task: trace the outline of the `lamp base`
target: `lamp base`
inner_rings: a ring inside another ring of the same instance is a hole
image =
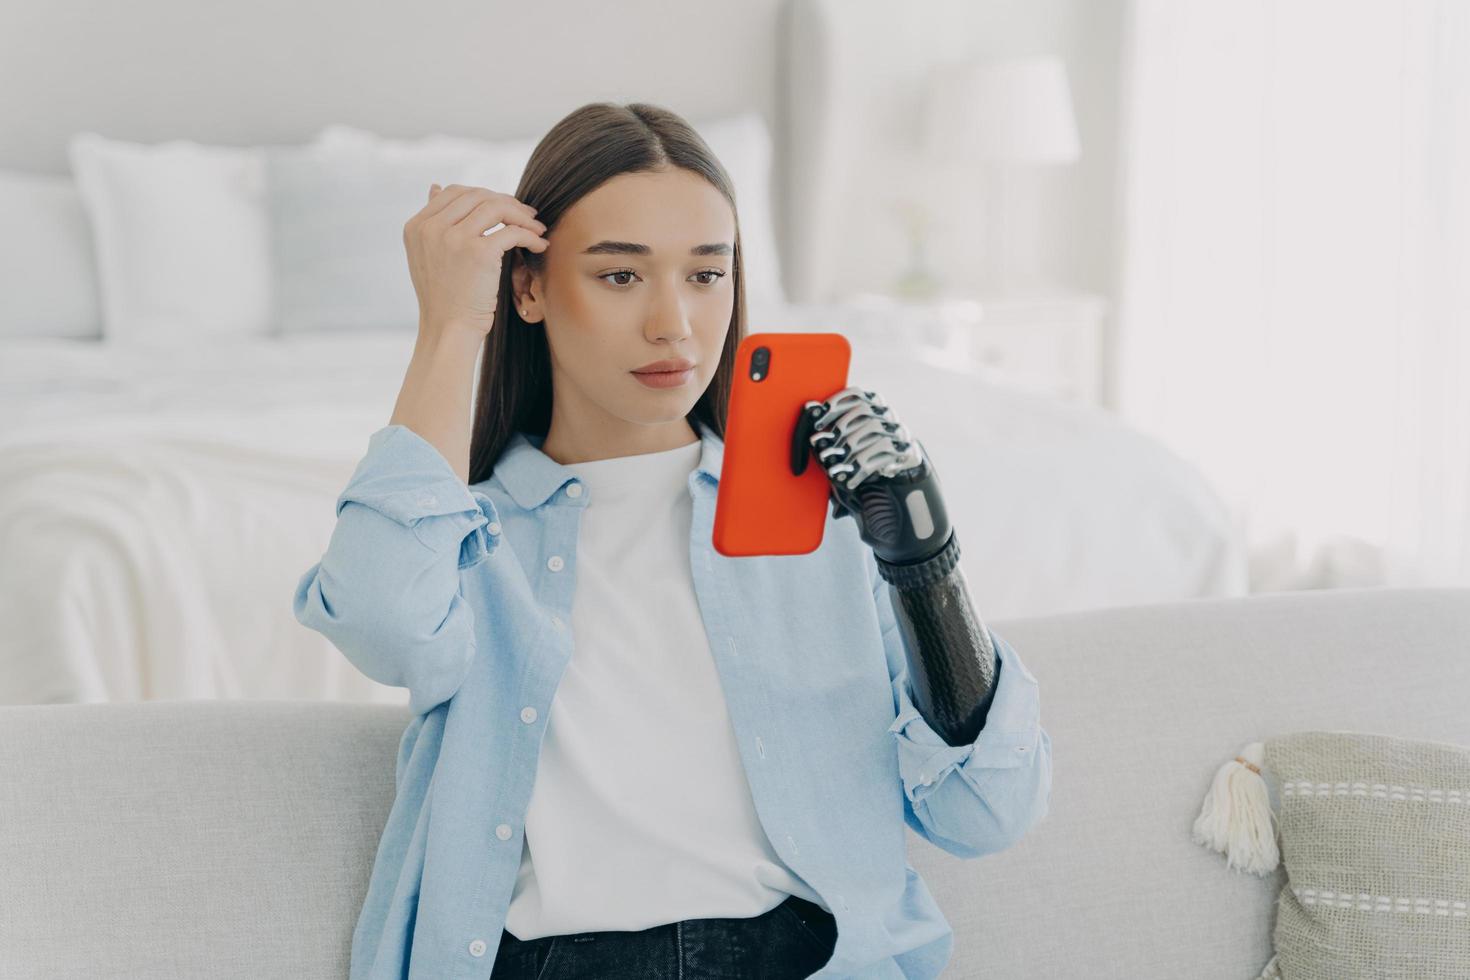
[[[894,294],[910,299],[926,299],[934,297],[941,291],[943,284],[929,269],[926,254],[925,241],[930,219],[925,207],[917,199],[909,202],[905,212],[907,237],[909,244],[909,257],[908,268],[890,284]]]
[[[940,293],[943,283],[924,269],[916,268],[907,272],[893,281],[892,288],[895,295],[915,299],[927,299],[935,297]]]

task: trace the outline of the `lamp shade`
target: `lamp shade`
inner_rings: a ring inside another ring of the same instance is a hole
[[[1079,142],[1065,65],[1059,57],[1034,57],[998,61],[966,63],[937,69],[929,80],[925,108],[924,137],[928,151],[944,158],[1039,164],[1073,162],[1079,155]]]

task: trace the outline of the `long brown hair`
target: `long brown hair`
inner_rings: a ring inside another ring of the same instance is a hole
[[[714,377],[686,417],[697,432],[701,424],[723,440],[738,345],[745,335],[747,321],[742,247],[733,185],[721,164],[692,126],[675,112],[647,103],[619,104],[605,102],[583,105],[557,122],[535,146],[513,196],[534,208],[550,232],[567,209],[604,182],[620,174],[682,168],[705,178],[729,201],[736,217],[733,269],[734,304],[725,343]],[[545,437],[551,424],[552,384],[548,343],[543,324],[530,324],[519,317],[512,285],[517,262],[538,273],[544,268],[544,255],[516,246],[503,263],[495,317],[482,354],[471,441],[469,483],[488,480],[501,453],[517,430]]]

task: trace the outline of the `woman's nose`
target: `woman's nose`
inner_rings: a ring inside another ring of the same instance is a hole
[[[650,313],[646,334],[651,341],[675,341],[689,337],[692,331],[685,308],[675,288],[666,288],[661,290],[654,309]]]

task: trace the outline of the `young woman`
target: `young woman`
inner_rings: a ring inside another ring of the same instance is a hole
[[[337,501],[337,523],[323,558],[303,575],[293,601],[298,621],[327,635],[366,676],[408,689],[411,716],[396,758],[396,792],[352,942],[351,977],[367,978],[937,976],[952,952],[952,932],[922,880],[905,862],[905,825],[952,854],[971,858],[1008,847],[1047,811],[1051,777],[1050,738],[1040,726],[1037,684],[1011,647],[974,617],[931,469],[874,393],[852,388],[813,408],[812,447],[833,483],[834,512],[810,555],[725,559],[710,542],[735,351],[746,330],[741,236],[729,177],[688,123],[658,106],[594,103],[568,114],[537,145],[514,196],[477,186],[434,186],[403,234],[421,312],[418,338],[396,406]],[[933,505],[928,536],[881,513],[919,493]]]

